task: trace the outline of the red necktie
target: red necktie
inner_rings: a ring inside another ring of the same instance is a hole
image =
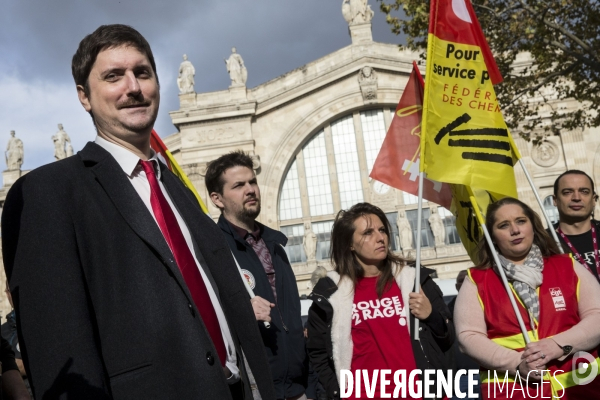
[[[151,189],[151,206],[159,226],[175,258],[176,262],[185,281],[216,349],[222,365],[225,365],[226,357],[225,346],[218,319],[206,287],[194,258],[186,242],[174,213],[161,190],[155,175],[152,161],[139,161],[145,172]]]

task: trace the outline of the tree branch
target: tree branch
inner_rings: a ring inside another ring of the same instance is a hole
[[[528,11],[535,16],[538,16],[543,23],[549,27],[558,31],[575,42],[576,43],[600,62],[600,58],[597,57],[591,46],[586,43],[563,26],[544,18],[544,15],[540,15],[538,11],[527,5],[524,0],[519,0],[523,8]]]
[[[563,76],[568,74],[581,64],[581,61],[577,61],[566,68],[562,70],[553,72],[540,82],[534,85],[521,90],[515,94],[514,98],[507,104],[510,105],[517,101],[521,97],[528,92],[540,90],[539,89],[544,86],[556,77],[559,76]]]
[[[521,8],[521,5],[517,2],[516,2],[499,12],[497,12],[493,9],[487,6],[480,4],[472,3],[473,6],[487,11],[494,15],[494,17],[499,18],[504,14],[511,11],[515,9]]]
[[[551,41],[547,39],[543,38],[542,40],[546,43],[555,47],[574,57],[580,61],[599,71],[600,71],[600,63],[594,61],[588,58],[581,54],[570,49],[562,43],[555,41]]]

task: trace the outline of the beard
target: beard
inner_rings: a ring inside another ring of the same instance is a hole
[[[261,209],[261,204],[259,199],[255,199],[257,200],[257,204],[256,206],[252,208],[248,208],[244,207],[240,210],[238,212],[236,216],[239,220],[244,221],[253,221],[257,218],[260,213]]]

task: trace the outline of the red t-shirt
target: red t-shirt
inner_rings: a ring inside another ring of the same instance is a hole
[[[373,380],[373,370],[388,369],[392,372],[385,377],[391,382],[386,386],[386,393],[393,394],[395,386],[393,376],[396,370],[406,370],[406,384],[408,388],[408,379],[410,372],[416,368],[407,322],[408,309],[404,309],[400,288],[394,282],[379,300],[376,290],[377,277],[366,277],[358,280],[355,291],[351,332],[353,344],[353,353],[351,367],[355,379],[355,370],[360,369],[369,371],[369,379]],[[363,377],[361,375],[361,382],[360,399],[368,399]],[[378,399],[380,395],[380,380],[378,375],[374,394],[374,398]],[[351,399],[356,399],[356,394],[353,389]],[[409,393],[407,388],[407,398],[411,398]]]

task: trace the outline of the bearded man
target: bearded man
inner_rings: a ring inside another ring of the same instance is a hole
[[[267,329],[263,323],[257,323],[262,335],[265,350],[269,359],[277,399],[305,399],[305,390],[307,385],[308,363],[303,332],[299,294],[295,277],[283,246],[288,242],[286,236],[280,232],[267,227],[255,221],[261,210],[261,197],[256,175],[253,169],[253,160],[245,153],[239,151],[224,155],[211,162],[208,166],[205,178],[207,188],[214,205],[220,209],[221,213],[218,223],[233,253],[256,296],[250,300],[257,320],[270,322],[271,327]]]

